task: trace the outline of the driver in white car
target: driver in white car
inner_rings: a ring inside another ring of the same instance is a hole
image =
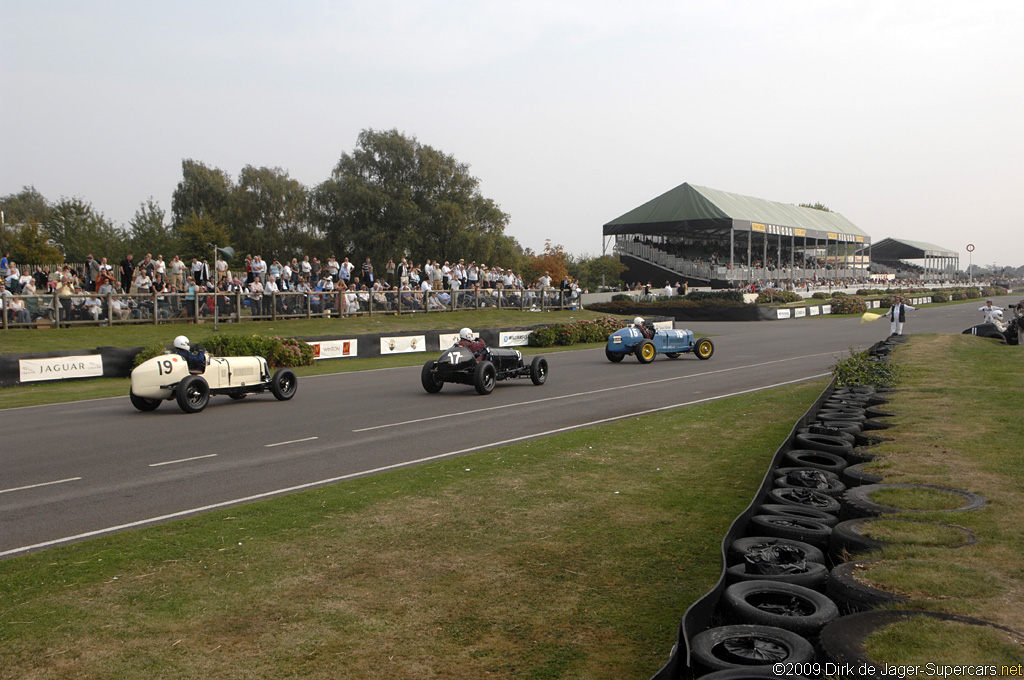
[[[202,349],[195,352],[190,351],[190,344],[189,340],[186,336],[180,335],[173,340],[173,352],[183,358],[186,362],[190,371],[204,372],[207,363],[205,353]]]

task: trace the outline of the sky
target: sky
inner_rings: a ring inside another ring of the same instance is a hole
[[[184,159],[194,159],[236,176],[247,165],[281,168],[310,188],[327,179],[342,153],[352,153],[361,129],[398,130],[467,164],[484,194],[511,216],[507,233],[537,252],[548,239],[576,255],[600,255],[606,246],[601,225],[684,182],[785,203],[822,203],[852,221],[876,242],[888,237],[932,243],[960,254],[961,265],[1024,265],[1024,223],[1015,208],[1024,192],[1024,5],[1020,0],[937,0],[575,1],[228,1],[0,0],[0,196],[33,186],[50,201],[79,196],[120,226],[151,196],[168,212]]]

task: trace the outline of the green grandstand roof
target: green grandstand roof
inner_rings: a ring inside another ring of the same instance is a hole
[[[751,197],[684,183],[604,225],[604,234],[651,233],[655,224],[660,231],[677,232],[724,220],[757,223],[808,230],[808,235],[820,235],[836,233],[862,237],[866,243],[869,235],[840,214]]]

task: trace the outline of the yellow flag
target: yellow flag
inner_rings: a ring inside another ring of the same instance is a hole
[[[861,319],[861,323],[875,321],[887,315],[885,314],[876,314],[867,312],[862,315]]]

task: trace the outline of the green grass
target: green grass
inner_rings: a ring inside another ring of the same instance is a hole
[[[993,628],[952,621],[942,621],[931,617],[919,616],[906,621],[892,624],[868,636],[865,642],[865,650],[870,659],[887,659],[898,658],[900,665],[920,667],[924,671],[929,663],[940,666],[996,666],[996,672],[983,675],[998,675],[999,666],[1018,666],[1021,662],[1021,640],[1015,640],[1004,631]],[[921,675],[917,677],[970,677],[978,673],[956,674],[950,676],[947,670],[945,675]]]
[[[927,609],[976,617],[1024,632],[1024,572],[1019,563],[1024,550],[1024,470],[1020,464],[1020,442],[1024,440],[1024,395],[1019,387],[1024,377],[1024,353],[1020,347],[1000,345],[964,335],[916,336],[895,350],[892,358],[903,367],[905,380],[884,408],[899,414],[887,419],[897,426],[884,432],[892,439],[872,449],[883,457],[868,466],[883,475],[885,482],[931,484],[975,492],[987,499],[986,507],[976,511],[926,512],[927,510],[962,506],[962,497],[930,489],[875,492],[871,499],[892,506],[926,511],[894,516],[965,526],[977,535],[978,543],[950,550],[946,545],[962,541],[959,533],[917,522],[876,522],[872,532],[877,538],[903,538],[907,544],[888,547],[872,556],[883,559],[858,573],[858,577],[873,586],[912,598],[903,608]],[[975,642],[965,631],[962,637],[942,635],[931,621],[921,620],[906,628],[913,632],[905,636],[898,628],[874,635],[872,658],[894,664],[957,658],[957,664],[984,657],[973,653]],[[1018,646],[1014,663],[1024,657]]]
[[[219,323],[217,332],[224,334],[274,334],[292,337],[343,337],[367,334],[384,334],[414,330],[457,330],[465,325],[475,329],[521,327],[598,318],[609,315],[580,310],[569,311],[535,312],[484,309],[442,313],[390,315],[386,314],[330,319],[297,319],[273,322],[235,323]],[[0,332],[0,355],[44,351],[73,350],[105,346],[124,347],[141,347],[157,344],[169,345],[176,335],[187,334],[193,344],[202,344],[203,340],[215,333],[211,319],[201,324],[138,324],[109,327],[81,326],[64,329],[10,329]]]
[[[904,510],[949,510],[961,507],[965,504],[964,498],[957,494],[939,489],[914,487],[908,488],[890,488],[877,489],[868,496],[873,502],[893,508]]]
[[[0,561],[0,677],[5,678],[431,678],[610,678],[651,676],[668,657],[683,610],[712,586],[720,574],[720,542],[731,521],[748,505],[775,449],[825,384],[819,381],[653,415],[392,472],[140,530],[122,533]],[[744,418],[771,410],[773,419]],[[741,418],[745,427],[721,427]]]

